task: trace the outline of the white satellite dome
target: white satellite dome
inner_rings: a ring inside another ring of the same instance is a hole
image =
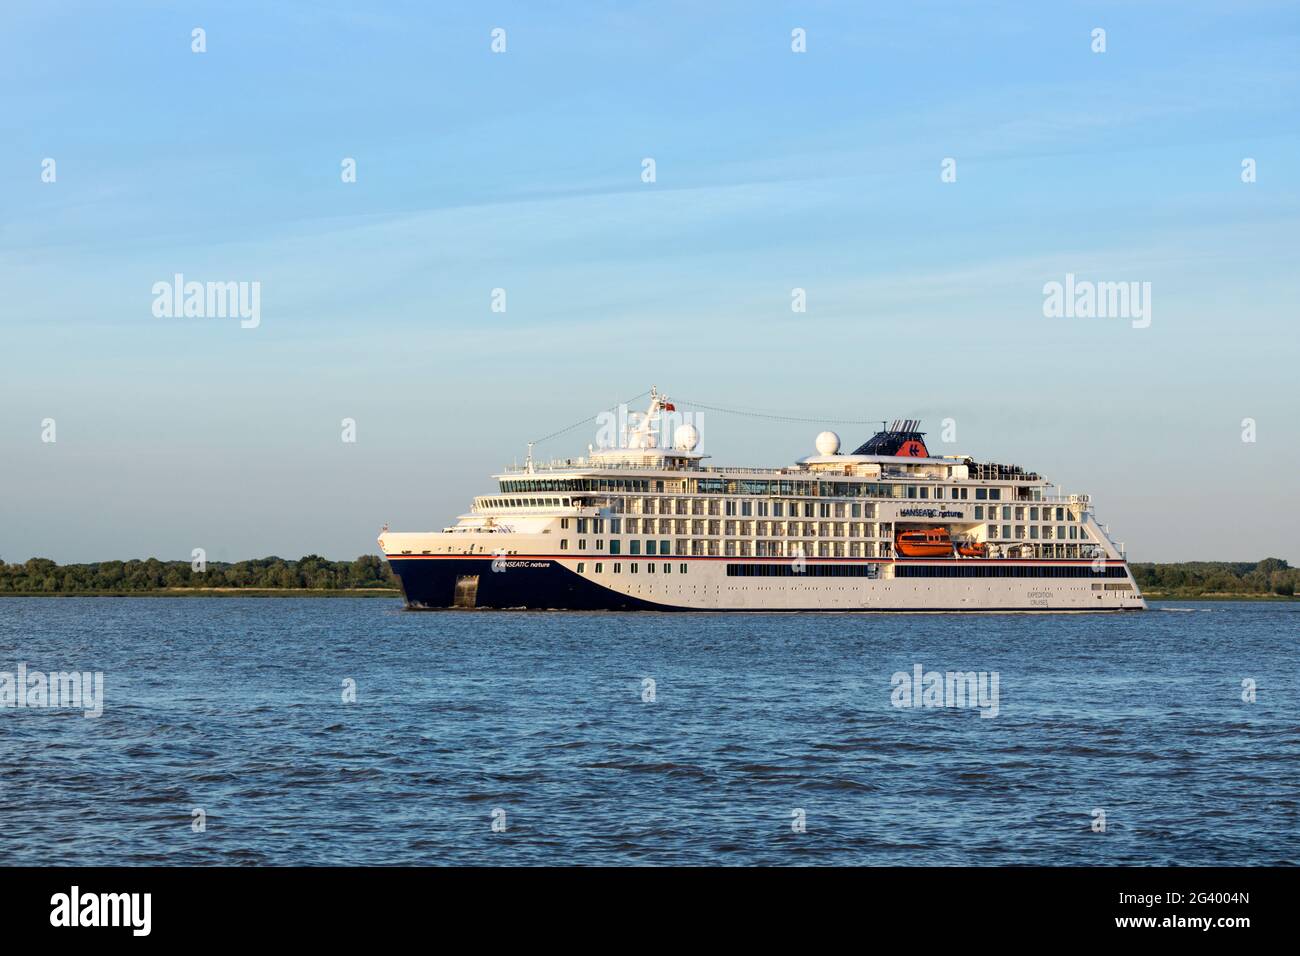
[[[837,433],[830,431],[824,431],[817,435],[815,442],[815,446],[819,455],[828,456],[837,454],[840,448],[841,442],[840,438]]]
[[[690,451],[695,449],[699,442],[699,432],[692,424],[682,424],[675,429],[673,437],[675,449],[683,451]]]

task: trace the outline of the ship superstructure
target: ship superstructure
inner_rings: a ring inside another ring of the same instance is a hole
[[[932,456],[917,420],[901,420],[885,426],[852,453],[841,453],[839,436],[829,430],[816,436],[815,453],[783,468],[706,467],[694,425],[671,426],[675,405],[652,388],[648,411],[609,448],[591,449],[586,457],[540,464],[532,459],[495,476],[497,492],[479,497],[454,525],[433,532],[382,532],[379,541],[412,608],[491,608],[754,611],[1111,611],[1146,608],[1123,553],[1097,521],[1088,495],[1061,495],[1049,481],[1017,466],[978,462],[965,455]]]

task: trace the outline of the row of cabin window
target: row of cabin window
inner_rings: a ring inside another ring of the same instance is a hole
[[[646,518],[628,518],[611,529],[611,533],[631,535],[659,532],[680,536],[689,534],[696,537],[742,536],[747,537],[855,537],[864,538],[889,537],[888,523],[881,523],[878,535],[876,522],[787,521],[659,518]]]
[[[889,541],[875,542],[841,542],[786,540],[777,541],[725,540],[696,538],[688,540],[677,538],[675,551],[670,540],[652,541],[643,541],[631,540],[628,556],[684,556],[793,556],[799,553],[812,557],[876,557],[878,547],[880,556],[887,556],[891,549]],[[609,555],[623,555],[622,542],[612,539],[609,544]],[[569,551],[568,539],[560,539],[559,551]],[[585,552],[587,545],[586,539],[578,539],[577,550]],[[596,550],[603,552],[605,541],[596,540]]]
[[[1067,540],[1089,541],[1086,532],[1077,525],[1055,526],[1055,535],[1051,525],[1042,526],[1036,525],[1025,526],[1021,525],[1014,526],[1014,533],[1011,525],[1002,525],[1000,536],[998,525],[990,524],[986,535],[989,539],[1008,540],[1051,540],[1062,541]]]
[[[612,562],[612,573],[622,573],[622,562]],[[594,573],[598,574],[603,573],[604,562],[594,562]],[[662,565],[662,573],[667,574],[672,573],[672,564],[665,561]],[[639,564],[631,561],[628,565],[630,573],[634,574],[638,573]],[[582,574],[586,572],[586,562],[578,562],[577,567],[577,573]],[[679,563],[679,574],[687,574],[689,565],[685,563]],[[646,562],[647,573],[655,573],[655,562]]]
[[[531,493],[552,491],[625,494],[632,493],[723,495],[736,494],[759,496],[915,498],[948,497],[953,500],[966,500],[971,486],[930,484],[908,484],[896,481],[876,482],[856,482],[801,480],[765,480],[722,478],[701,478],[672,483],[672,488],[663,480],[629,479],[505,480],[500,483],[503,494]],[[1000,500],[1002,488],[973,488],[975,500]]]
[[[674,552],[671,539],[653,540],[649,539],[633,539],[628,542],[627,556],[666,556],[676,554],[704,554],[709,540],[697,538],[692,540],[677,539],[676,551]],[[624,553],[622,549],[623,542],[613,538],[609,543],[609,555],[620,555]],[[587,539],[577,539],[577,551],[587,551]],[[784,541],[758,542],[773,547],[769,553],[775,553],[775,546],[784,545]],[[559,551],[569,551],[569,539],[560,539]],[[599,538],[595,543],[595,550],[604,552],[605,542]],[[843,543],[837,543],[838,547],[835,554],[843,554]],[[795,549],[801,542],[791,540],[790,547]],[[808,553],[812,553],[814,542],[809,541]],[[737,554],[735,550],[729,547],[725,554]],[[726,541],[727,547],[737,543]],[[821,554],[828,553],[824,545]],[[742,544],[749,545],[752,541],[746,540]],[[714,539],[713,543],[716,547],[720,543]],[[740,554],[749,554],[747,548]]]
[[[613,500],[611,507],[616,514],[739,517],[840,518],[875,518],[876,504],[839,501],[757,501],[741,499],[678,499],[633,498]],[[975,500],[1001,501],[1001,488],[975,488]],[[906,499],[931,499],[927,486],[908,486]],[[953,488],[950,500],[967,500],[967,488]],[[935,487],[933,498],[940,501],[944,498],[942,487]]]
[[[610,504],[613,514],[638,516],[645,515],[708,517],[730,517],[847,518],[875,517],[876,505],[871,503],[836,501],[799,501],[726,499],[644,498],[614,499]]]
[[[747,516],[754,514],[768,516],[782,517],[787,510],[790,516],[817,517],[848,517],[844,512],[845,504],[851,504],[853,517],[862,517],[860,503],[799,501],[781,502],[698,498],[691,501],[691,514],[714,515],[719,514]],[[953,487],[946,490],[943,486],[911,485],[897,485],[895,493],[877,496],[887,498],[967,500],[970,489],[965,487]],[[571,498],[540,497],[536,498],[485,498],[480,503],[487,509],[530,507],[571,507]],[[1001,501],[1001,489],[978,487],[974,489],[974,500]],[[642,502],[652,502],[657,499],[633,498],[635,513],[641,513]],[[676,499],[676,514],[686,514],[685,499]]]
[[[895,570],[896,577],[969,577],[1064,578],[1127,577],[1127,572],[1122,566],[1110,566],[1095,570],[1089,567],[1045,567],[1023,566],[1007,567],[963,564],[952,566],[901,566]],[[879,573],[875,565],[819,566],[728,564],[725,571],[728,576],[847,576],[876,577]],[[612,573],[623,574],[623,562],[612,562]],[[629,573],[639,573],[640,562],[628,562]],[[594,562],[594,574],[604,574],[604,562]],[[673,573],[672,562],[663,562],[661,566],[664,574]],[[645,562],[646,572],[653,574],[656,570],[656,562]],[[678,563],[679,574],[687,574],[690,566],[686,563]],[[578,562],[577,573],[586,574],[586,562]]]
[[[698,535],[769,534],[765,527],[771,523],[774,535],[788,534],[798,537],[803,531],[796,529],[781,531],[775,522],[758,521],[759,529],[753,531],[754,521],[741,522],[738,533],[736,521],[727,521],[722,525],[720,519],[660,517],[647,517],[609,518],[609,534],[636,534],[644,530],[654,530],[654,522],[659,521],[658,530],[686,534],[688,519],[691,534]],[[869,523],[857,522],[857,529],[842,523],[833,526],[826,522],[820,522],[820,536],[876,537]],[[1028,507],[1029,521],[1075,521],[1075,515],[1067,508],[1057,506],[1054,520],[1051,507]],[[1025,521],[1025,506],[987,506],[987,518],[996,520],[1000,509],[1002,520]],[[598,518],[578,518],[572,520],[578,534],[590,533],[600,534],[605,532],[605,520]],[[976,505],[974,509],[974,520],[986,519],[986,506]],[[560,524],[562,531],[571,528],[571,519],[561,517]],[[809,521],[810,536],[819,535],[818,530]],[[800,525],[799,519],[792,517],[790,521]]]
[[[813,539],[846,538],[892,540],[893,534],[890,523],[839,523],[791,522],[795,526],[784,530],[773,522],[726,522],[710,521],[707,528],[659,527],[660,531],[700,538],[740,537],[745,538],[808,538]],[[1077,525],[1014,525],[1002,525],[988,524],[988,536],[994,539],[1067,540],[1088,540],[1085,532]],[[668,539],[654,540],[646,539],[643,552],[648,555],[670,553]],[[634,539],[628,542],[630,554],[643,554],[641,541]],[[622,554],[622,542],[614,538],[610,543],[610,554]],[[578,550],[587,550],[587,539],[578,539]],[[596,539],[596,550],[604,550],[604,539]],[[568,550],[568,539],[561,539],[560,550]],[[627,533],[638,533],[639,529],[629,529]],[[673,519],[661,519],[665,524]]]
[[[482,506],[489,509],[504,508],[537,507],[571,507],[571,498],[547,498],[486,498],[479,500]]]
[[[1042,578],[1066,578],[1127,577],[1127,570],[1121,566],[1107,566],[1101,569],[1095,569],[1090,566],[1048,566],[1016,565],[1008,566],[984,564],[977,562],[964,562],[950,565],[901,565],[895,568],[895,577],[919,577]]]
[[[1076,520],[1072,511],[1065,507],[1055,507],[1055,520],[1052,516],[1052,508],[1045,506],[1041,508],[1031,505],[1028,509],[1029,520],[1049,522],[1054,520],[1060,522]],[[1025,520],[1026,506],[1017,506],[1003,505],[1000,510],[1002,520],[1012,520],[1021,521]],[[976,505],[974,509],[974,516],[976,520],[985,519],[985,506]],[[990,519],[997,519],[999,508],[995,506],[988,506],[986,516]]]
[[[674,551],[668,550],[663,541],[657,542],[654,551],[646,550],[644,555],[715,557],[721,556],[792,557],[801,553],[808,557],[889,557],[892,553],[891,541],[844,542],[840,541],[760,540],[676,539]],[[1079,550],[1090,544],[1082,529],[1070,526],[1072,544],[1052,543],[1054,538],[1033,536],[1028,540],[1045,541],[1039,548],[1049,549],[1040,556],[1066,558],[1091,557]],[[1016,525],[1014,538],[1011,526],[989,526],[987,540],[1007,542],[1026,540],[1025,527]],[[610,555],[622,554],[620,542],[611,542]],[[568,539],[561,539],[560,551],[568,551]],[[1055,542],[1066,541],[1065,528],[1059,528],[1061,535]],[[586,550],[586,540],[578,540],[578,550]],[[628,556],[642,556],[639,547]],[[603,541],[596,541],[597,551],[603,550]]]

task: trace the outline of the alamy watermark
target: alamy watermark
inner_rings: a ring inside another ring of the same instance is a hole
[[[980,718],[992,718],[999,714],[1000,672],[950,671],[925,671],[920,663],[914,665],[912,672],[895,672],[891,678],[891,703],[896,708],[980,708]]]
[[[129,927],[135,937],[150,936],[152,893],[129,892],[109,893],[81,892],[79,886],[73,885],[68,893],[56,893],[50,899],[51,911],[49,919],[50,925],[57,928],[98,927]]]
[[[102,715],[104,702],[104,674],[100,672],[55,672],[29,671],[26,663],[19,663],[15,672],[0,671],[0,708],[63,709],[81,709],[85,718],[97,718]]]
[[[631,410],[624,402],[614,410],[603,411],[595,417],[596,432],[594,450],[621,449],[672,449],[692,451],[699,447],[704,433],[704,416],[702,412],[679,411],[669,402],[655,415],[648,418],[646,413]]]
[[[1133,328],[1143,329],[1150,326],[1152,301],[1150,282],[1125,281],[1115,282],[1096,282],[1089,280],[1076,280],[1074,273],[1067,273],[1064,282],[1050,281],[1043,286],[1043,316],[1050,318],[1110,318],[1131,319]]]
[[[151,290],[154,297],[151,313],[158,318],[239,318],[241,327],[247,329],[257,328],[260,324],[260,281],[212,281],[206,282],[186,281],[183,274],[175,273],[171,282],[161,281],[154,283]]]

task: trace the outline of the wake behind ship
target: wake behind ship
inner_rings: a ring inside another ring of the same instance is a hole
[[[981,463],[965,456],[931,456],[917,421],[897,421],[846,455],[833,431],[816,436],[816,453],[784,468],[704,467],[697,429],[682,423],[664,441],[676,407],[652,388],[648,411],[616,447],[591,451],[587,457],[542,465],[532,461],[495,476],[499,492],[477,498],[453,526],[430,532],[382,532],[379,541],[411,608],[765,611],[1117,611],[1147,607],[1122,553],[1096,519],[1088,495],[1061,496],[1049,481],[1015,466]]]

